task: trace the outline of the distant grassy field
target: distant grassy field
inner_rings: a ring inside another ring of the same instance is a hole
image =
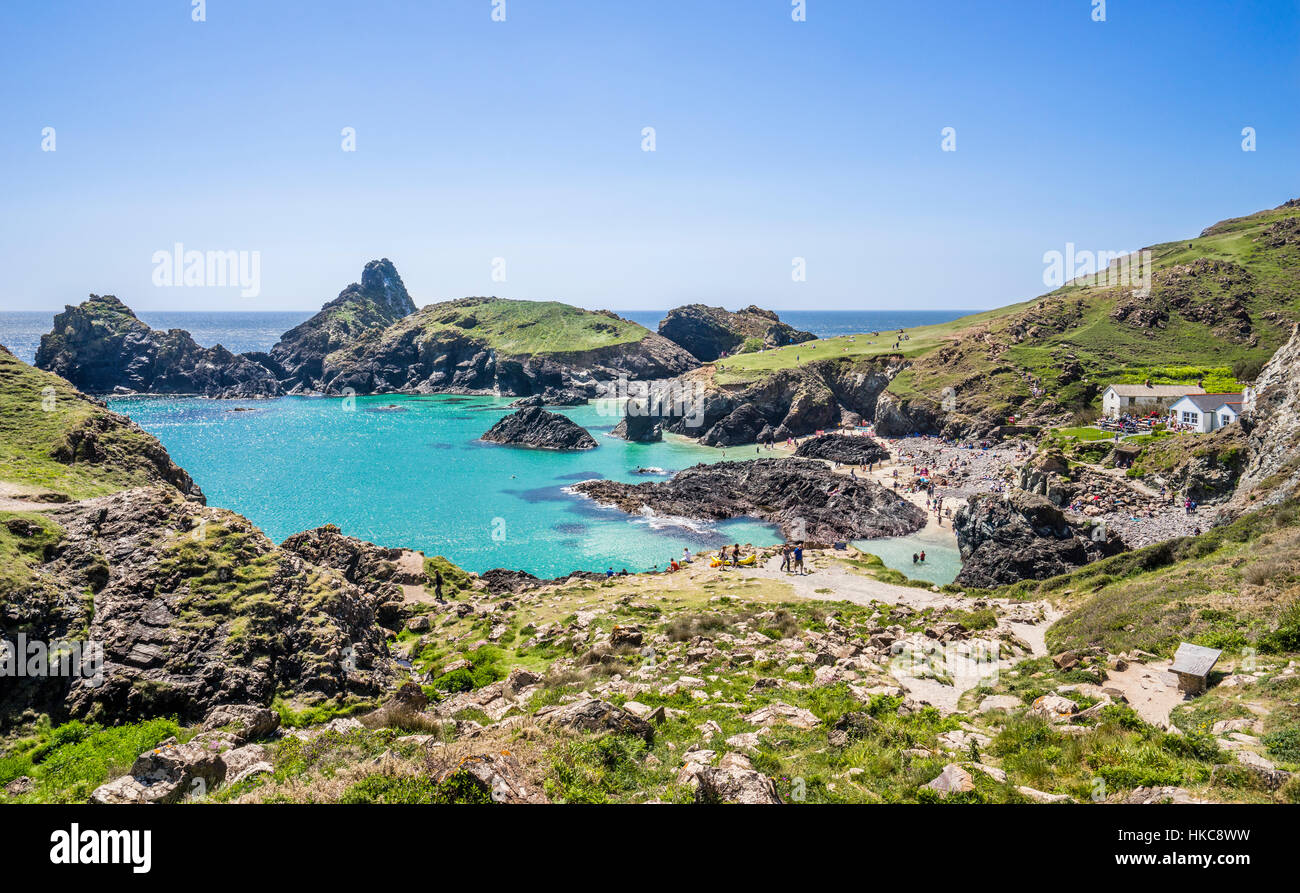
[[[504,355],[527,355],[583,351],[640,341],[650,332],[636,323],[560,303],[501,299],[486,299],[477,303],[461,301],[428,306],[406,320],[402,325],[418,327],[431,334],[459,332],[481,339]]]

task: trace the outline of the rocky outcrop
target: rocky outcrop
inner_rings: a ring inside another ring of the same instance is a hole
[[[219,345],[209,348],[200,347],[187,332],[176,328],[163,332],[150,328],[116,297],[92,295],[77,307],[69,306],[54,318],[53,331],[42,337],[34,362],[37,367],[60,375],[85,392],[97,394],[133,392],[247,398],[278,396],[283,391],[273,370],[251,355],[236,355]]]
[[[630,514],[649,509],[660,514],[694,519],[719,520],[742,516],[754,517],[778,525],[786,538],[793,540],[834,541],[905,535],[925,525],[925,513],[896,494],[870,481],[852,479],[836,473],[819,461],[799,459],[758,459],[696,466],[678,473],[670,481],[630,484],[602,480],[582,482],[573,489],[601,503],[613,505]]]
[[[1090,562],[1124,551],[1126,547],[1118,535],[1081,517],[1069,516],[1045,497],[1020,490],[1013,490],[1004,495],[976,494],[958,512],[952,521],[964,565],[955,582],[962,585],[990,588],[1029,579],[1043,579],[1072,571]]]
[[[1272,504],[1291,497],[1300,492],[1300,415],[1300,328],[1293,328],[1290,339],[1274,354],[1255,382],[1252,402],[1241,418],[1241,426],[1246,433],[1248,454],[1233,501],[1234,508]]]
[[[333,377],[330,360],[333,354],[345,348],[356,348],[377,338],[390,325],[415,312],[416,308],[392,262],[386,258],[366,263],[360,283],[352,283],[310,319],[284,334],[269,354],[284,380],[285,391],[292,393],[331,392],[330,382]],[[358,393],[369,393],[368,389],[358,389]]]
[[[577,451],[595,449],[599,445],[587,431],[563,415],[549,412],[539,407],[529,407],[518,411],[501,419],[480,438],[486,442],[543,449],[567,451]]]
[[[862,465],[884,461],[890,457],[890,452],[872,438],[862,435],[849,435],[831,434],[810,439],[801,443],[795,451],[795,457],[823,460],[846,464]]]
[[[317,390],[335,395],[351,388],[357,393],[454,393],[526,396],[566,391],[587,398],[600,396],[604,383],[673,377],[698,365],[692,356],[670,341],[606,312],[588,311],[552,302],[533,302],[477,297],[432,304],[380,332],[328,357]],[[543,338],[536,334],[548,330],[564,331],[567,337]]]
[[[641,418],[663,425],[663,430],[699,439],[704,445],[729,446],[784,439],[877,418],[877,402],[887,397],[885,389],[906,363],[895,355],[853,360],[830,360],[778,371],[744,387],[720,386],[697,371],[673,380],[650,383],[648,396],[628,401],[626,410],[629,426]]]
[[[100,671],[25,679],[0,691],[0,717],[19,717],[27,710],[113,723],[170,714],[194,720],[221,704],[268,704],[278,692],[329,698],[340,694],[375,695],[394,674],[374,611],[382,596],[350,583],[341,575],[280,549],[241,515],[196,504],[168,486],[130,490],[47,512],[62,531],[58,546],[33,568],[34,583],[4,595],[0,631],[10,641],[20,629],[31,641],[88,641],[102,644]]]
[[[320,528],[291,535],[281,545],[282,549],[299,557],[311,564],[336,570],[349,582],[362,588],[374,597],[401,599],[401,585],[424,585],[424,573],[404,570],[401,564],[404,550],[383,547],[351,537],[344,536],[336,525],[326,525]]]
[[[579,391],[568,389],[560,389],[547,387],[542,393],[522,398],[511,403],[509,408],[521,408],[547,406],[572,406],[585,405],[590,401],[588,395]]]
[[[659,334],[681,346],[702,362],[711,362],[723,355],[743,350],[747,344],[754,344],[766,349],[814,340],[816,336],[811,333],[797,330],[780,320],[775,312],[752,305],[737,312],[731,312],[719,307],[693,304],[672,309],[659,326]]]

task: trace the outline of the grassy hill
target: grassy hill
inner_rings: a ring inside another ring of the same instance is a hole
[[[181,478],[156,439],[76,390],[65,378],[30,367],[0,347],[0,483],[9,493],[38,501],[56,502],[101,496],[124,489]]]
[[[824,359],[847,359],[878,354],[899,354],[912,362],[888,387],[899,398],[939,402],[948,387],[954,391],[959,414],[989,418],[1012,413],[1046,416],[1095,407],[1101,389],[1108,383],[1151,380],[1168,383],[1192,383],[1203,378],[1212,387],[1237,387],[1235,372],[1259,367],[1282,343],[1300,314],[1300,202],[1289,202],[1279,208],[1217,223],[1195,238],[1150,247],[1153,272],[1150,294],[1142,297],[1127,287],[1071,283],[1035,299],[942,324],[906,330],[907,339],[895,350],[896,333],[849,336],[728,358],[715,366],[718,384],[753,381],[777,370]]]
[[[464,335],[483,342],[502,356],[527,356],[539,354],[579,352],[640,341],[651,333],[644,327],[606,312],[590,311],[553,301],[530,301],[480,297],[462,299],[430,305],[397,324],[386,336],[390,338],[401,331],[417,328],[430,335]]]

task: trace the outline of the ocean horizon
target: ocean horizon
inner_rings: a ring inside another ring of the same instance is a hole
[[[188,331],[200,346],[211,347],[220,344],[234,353],[270,350],[283,334],[315,315],[315,311],[138,311],[137,316],[154,329],[163,330],[178,328]],[[822,338],[943,323],[981,311],[955,310],[817,310],[777,311],[782,321]],[[44,311],[0,311],[0,342],[24,362],[32,363],[42,335],[51,332],[54,316],[62,310]],[[621,316],[655,331],[668,310],[614,310]]]

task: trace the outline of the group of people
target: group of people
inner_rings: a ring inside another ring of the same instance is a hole
[[[803,545],[801,541],[792,546],[787,543],[782,545],[781,550],[782,561],[780,569],[789,573],[794,573],[798,575],[806,575],[803,556]]]

